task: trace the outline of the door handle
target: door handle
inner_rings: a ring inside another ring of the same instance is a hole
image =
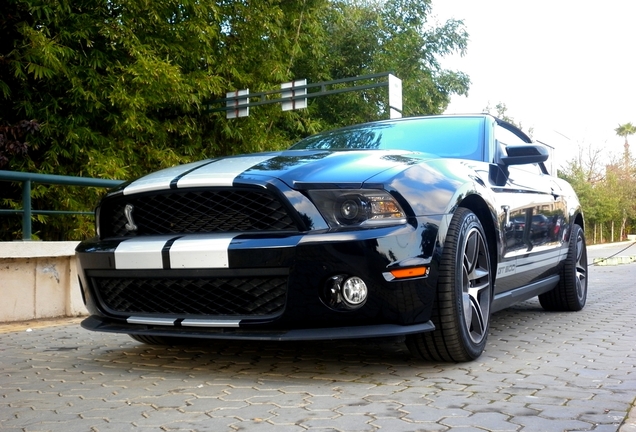
[[[511,224],[510,219],[510,211],[509,213],[510,208],[508,205],[504,205],[501,207],[504,213],[505,221],[505,226],[506,228],[510,228]]]

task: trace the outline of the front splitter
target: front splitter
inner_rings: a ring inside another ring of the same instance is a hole
[[[181,328],[154,326],[142,326],[110,321],[91,316],[82,321],[81,326],[86,329],[94,331],[155,336],[191,338],[245,340],[278,341],[323,340],[351,339],[398,336],[434,331],[436,326],[430,321],[425,323],[410,325],[385,324],[358,326],[297,329],[262,329],[236,328],[215,328],[205,329]]]

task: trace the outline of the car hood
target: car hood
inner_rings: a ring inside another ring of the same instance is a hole
[[[276,178],[295,188],[310,184],[345,184],[349,187],[358,187],[371,178],[385,171],[404,168],[436,157],[422,153],[392,150],[359,150],[337,151],[309,150],[288,150],[280,152],[275,152],[226,157],[197,162],[165,169],[148,175],[132,182],[123,188],[124,195],[159,190],[192,187],[232,186],[244,179],[258,177],[265,178]]]

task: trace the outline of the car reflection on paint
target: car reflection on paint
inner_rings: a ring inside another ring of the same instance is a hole
[[[128,334],[135,340],[151,344],[175,344],[196,338],[213,343],[217,339],[296,340],[406,336],[406,345],[415,356],[436,361],[469,361],[480,356],[486,344],[491,313],[537,295],[544,309],[566,311],[583,309],[587,295],[587,261],[582,210],[575,193],[566,181],[550,176],[545,167],[549,152],[511,124],[488,115],[418,117],[363,124],[310,136],[285,151],[210,159],[159,171],[125,184],[108,193],[96,210],[97,236],[80,243],[77,250],[82,295],[90,315],[81,325],[90,330]]]

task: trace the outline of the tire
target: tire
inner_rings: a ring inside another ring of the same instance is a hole
[[[581,311],[586,304],[588,283],[588,266],[586,245],[584,231],[579,225],[574,224],[570,236],[567,256],[561,270],[559,283],[554,289],[538,296],[541,306],[548,311]]]
[[[432,318],[436,331],[407,336],[406,342],[411,354],[426,360],[452,362],[460,362],[471,361],[477,358],[483,353],[488,336],[492,298],[493,294],[491,264],[485,233],[479,219],[472,211],[460,207],[453,216],[446,237],[439,267],[439,275],[435,305]]]
[[[127,335],[134,340],[145,344],[152,345],[169,346],[183,344],[184,340],[180,338],[176,337],[156,336],[134,334]]]

